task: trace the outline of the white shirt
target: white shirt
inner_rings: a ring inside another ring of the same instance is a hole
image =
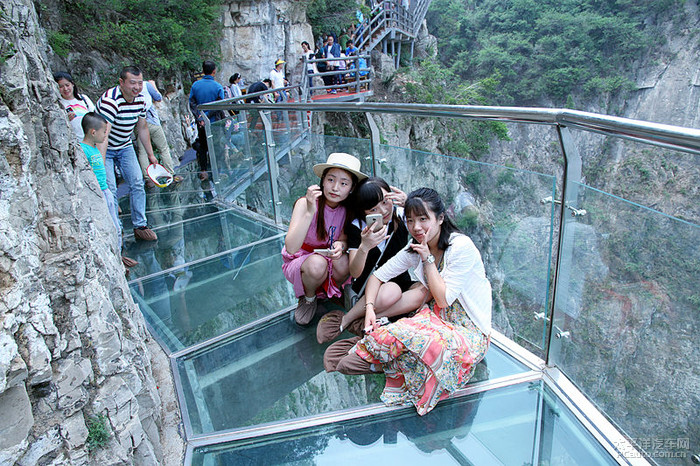
[[[276,70],[278,69],[273,69],[270,73],[270,78],[272,82],[272,89],[285,87],[284,84],[284,73],[281,71]]]
[[[489,335],[491,331],[491,314],[492,304],[491,285],[485,275],[485,270],[479,251],[468,236],[458,233],[453,233],[450,237],[450,244],[443,254],[444,266],[440,274],[446,286],[445,294],[447,303],[451,306],[457,298],[466,311],[468,316],[484,334]],[[424,286],[428,287],[427,281],[424,274],[422,262],[419,254],[410,252],[409,244],[373,273],[379,280],[385,283],[407,270],[413,269],[415,276]]]

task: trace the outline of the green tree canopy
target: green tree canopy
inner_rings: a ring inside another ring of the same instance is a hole
[[[63,20],[61,29],[49,35],[55,49],[58,43],[62,50],[68,49],[81,51],[96,50],[106,53],[113,52],[124,57],[143,69],[149,74],[196,70],[201,69],[202,57],[215,57],[219,55],[219,43],[221,26],[219,21],[221,0],[68,0],[61,3]]]
[[[438,38],[441,60],[457,75],[470,82],[498,76],[500,83],[491,98],[499,104],[532,104],[545,96],[563,104],[572,92],[596,93],[616,91],[632,85],[627,77],[634,63],[659,37],[647,24],[649,19],[679,2],[669,0],[434,0],[427,16],[430,31]]]

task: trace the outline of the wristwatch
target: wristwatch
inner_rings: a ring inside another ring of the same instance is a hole
[[[431,264],[435,262],[435,257],[431,254],[422,262],[425,264]]]

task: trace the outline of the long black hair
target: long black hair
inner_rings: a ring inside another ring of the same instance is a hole
[[[60,71],[62,72],[57,72],[53,75],[54,79],[57,83],[61,80],[64,79],[70,82],[73,86],[73,98],[80,100],[81,98],[78,91],[78,88],[70,73]]]
[[[316,230],[317,236],[320,240],[324,240],[327,238],[328,234],[325,228],[325,217],[324,212],[326,203],[326,199],[324,194],[319,197],[318,204],[317,226]],[[346,211],[350,211],[350,202],[352,198],[352,192],[358,184],[358,179],[356,175],[348,171],[344,170],[350,175],[352,182],[351,192],[346,199],[339,203],[346,208]],[[350,212],[346,212],[345,222],[344,221],[343,231],[345,231],[352,221],[353,217]],[[343,168],[332,166],[324,170],[321,177],[320,187],[323,193],[323,183],[326,176],[329,171],[334,168]],[[337,240],[340,235],[333,240]]]
[[[359,182],[354,192],[352,202],[354,218],[359,219],[365,219],[365,211],[371,209],[384,200],[384,191],[391,192],[391,187],[385,180],[379,177],[369,177]],[[395,221],[398,219],[395,210],[392,217]]]
[[[439,194],[434,190],[430,188],[420,188],[413,191],[409,194],[405,203],[404,209],[406,217],[413,216],[428,216],[428,211],[432,212],[437,219],[442,213],[443,219],[440,235],[438,241],[438,249],[445,251],[449,245],[449,239],[452,233],[462,233],[451,218],[447,215],[445,206]],[[410,253],[416,251],[409,249]]]

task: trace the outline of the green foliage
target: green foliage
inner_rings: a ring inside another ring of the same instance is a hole
[[[47,37],[49,43],[51,47],[57,55],[63,58],[67,57],[70,50],[71,42],[71,36],[68,34],[56,31],[48,31]]]
[[[324,33],[334,32],[340,37],[341,33],[353,24],[357,23],[356,13],[359,8],[367,18],[369,10],[363,3],[361,7],[357,2],[352,0],[348,1],[336,0],[309,0],[307,8],[307,17],[312,27],[314,37],[318,37]]]
[[[530,104],[545,96],[563,104],[571,92],[582,91],[588,95],[617,92],[632,87],[627,76],[635,62],[660,36],[644,22],[649,16],[667,11],[676,3],[671,0],[660,2],[653,0],[484,0],[479,2],[459,0],[434,0],[427,16],[429,28],[438,38],[441,58],[455,74],[468,81],[479,81],[489,77],[497,77],[500,84],[490,96],[499,104]]]
[[[89,452],[105,447],[109,440],[110,432],[106,415],[100,414],[99,415],[90,417],[87,423],[88,435],[86,442]]]
[[[434,59],[426,59],[420,61],[416,61],[414,67],[406,71],[406,79],[405,88],[408,94],[410,101],[428,104],[473,105],[486,105],[489,101],[486,95],[491,94],[498,85],[498,76],[492,76],[472,84],[465,84],[450,70]],[[445,129],[448,136],[440,148],[443,153],[464,158],[478,160],[489,148],[489,143],[494,137],[503,140],[508,140],[508,134],[507,127],[502,122],[488,121],[473,121],[461,120],[451,122]]]
[[[70,0],[62,4],[64,21],[61,30],[52,32],[50,38],[52,47],[60,55],[69,44],[89,50],[94,49],[104,53],[113,52],[126,58],[149,74],[164,73],[169,74],[185,70],[200,70],[202,58],[213,58],[218,55],[221,26],[219,19],[221,0],[167,0],[159,2],[152,0]]]

